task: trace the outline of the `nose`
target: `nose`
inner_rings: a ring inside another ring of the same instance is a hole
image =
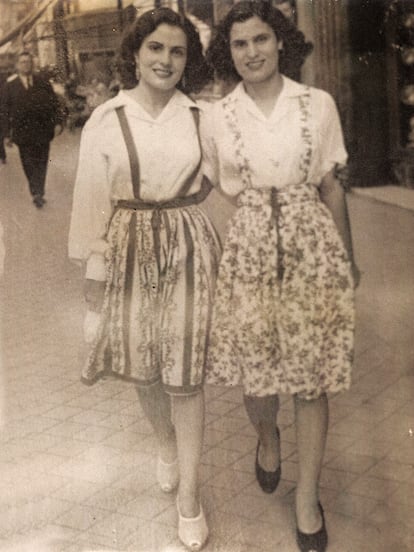
[[[247,56],[250,58],[254,58],[257,54],[257,49],[255,43],[252,41],[247,43]]]
[[[171,53],[168,49],[164,49],[161,55],[161,61],[164,65],[169,66],[171,63]]]

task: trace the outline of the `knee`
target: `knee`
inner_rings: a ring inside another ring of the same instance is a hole
[[[135,384],[135,389],[137,394],[139,398],[144,398],[153,397],[155,393],[159,393],[161,389],[160,389],[162,386],[161,382],[154,382],[156,383],[148,384]]]
[[[303,396],[299,394],[294,395],[294,402],[296,407],[303,408],[317,408],[328,404],[328,398],[326,393],[322,393],[316,397],[310,397]]]

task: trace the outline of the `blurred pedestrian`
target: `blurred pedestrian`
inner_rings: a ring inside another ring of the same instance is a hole
[[[62,131],[62,113],[57,96],[50,83],[33,72],[33,60],[30,52],[23,52],[18,55],[17,66],[17,74],[7,80],[3,93],[3,100],[1,105],[2,115],[1,119],[5,129],[6,145],[17,144],[23,168],[29,184],[29,189],[36,207],[41,208],[45,202],[45,184],[47,168],[49,157],[50,143],[54,136]]]
[[[203,384],[206,350],[213,291],[220,253],[219,240],[211,223],[199,206],[212,188],[202,175],[200,141],[198,132],[200,107],[186,94],[199,91],[209,80],[210,71],[204,59],[198,33],[190,21],[165,7],[145,12],[125,36],[121,46],[123,88],[115,97],[95,108],[82,133],[69,240],[69,256],[86,262],[86,297],[90,311],[100,311],[100,320],[83,375],[85,383],[93,383],[99,376],[110,373],[135,384],[142,407],[155,431],[159,447],[156,473],[161,490],[169,493],[177,488],[178,534],[183,543],[192,550],[199,550],[207,540],[208,530],[199,494],[198,471],[203,442],[204,404]],[[96,323],[96,317],[89,317],[89,331]]]
[[[237,78],[239,83],[229,95],[215,104],[203,132],[206,175],[238,206],[229,224],[217,281],[212,322],[207,375],[207,382],[228,386],[243,385],[246,410],[258,436],[255,464],[256,479],[264,492],[275,492],[281,477],[280,434],[277,424],[278,393],[290,393],[294,400],[299,468],[296,495],[297,544],[302,552],[325,552],[328,537],[319,496],[319,483],[328,425],[328,392],[339,392],[350,388],[353,351],[354,314],[354,286],[358,280],[358,271],[354,263],[344,191],[337,177],[347,159],[337,109],[331,96],[326,92],[297,83],[286,76],[298,69],[311,49],[295,26],[268,1],[242,1],[234,5],[222,22],[207,54],[220,78]]]
[[[87,89],[86,102],[89,109],[90,113],[92,113],[94,109],[106,101],[111,97],[109,89],[105,83],[97,78],[93,78],[91,82],[86,88]]]
[[[7,159],[7,155],[4,143],[4,140],[6,131],[4,123],[1,117],[0,118],[0,162],[1,164],[5,164]],[[5,84],[5,82],[0,82],[0,115],[2,110],[1,106],[4,100],[3,99],[3,91]]]

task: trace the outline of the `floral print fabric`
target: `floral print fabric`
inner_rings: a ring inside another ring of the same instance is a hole
[[[298,99],[301,141],[296,146],[299,180],[283,187],[261,188],[252,184],[248,157],[238,125],[237,110],[227,97],[221,104],[234,149],[234,170],[239,172],[244,187],[237,197],[238,208],[230,221],[217,281],[208,359],[207,383],[233,385],[242,384],[247,395],[264,396],[279,393],[297,394],[305,399],[316,399],[321,393],[345,390],[350,386],[353,355],[354,317],[354,291],[349,259],[330,212],[320,199],[317,187],[307,181],[308,171],[316,153],[310,122],[311,114],[309,95],[306,91]]]

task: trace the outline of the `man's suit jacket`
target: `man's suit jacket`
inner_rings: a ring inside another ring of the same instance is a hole
[[[50,83],[46,80],[36,75],[32,75],[32,86],[27,90],[18,76],[7,82],[3,89],[1,105],[2,115],[2,125],[5,129],[4,135],[9,136],[17,145],[26,145],[34,143],[48,143],[53,139],[55,126],[62,122],[58,99]]]

